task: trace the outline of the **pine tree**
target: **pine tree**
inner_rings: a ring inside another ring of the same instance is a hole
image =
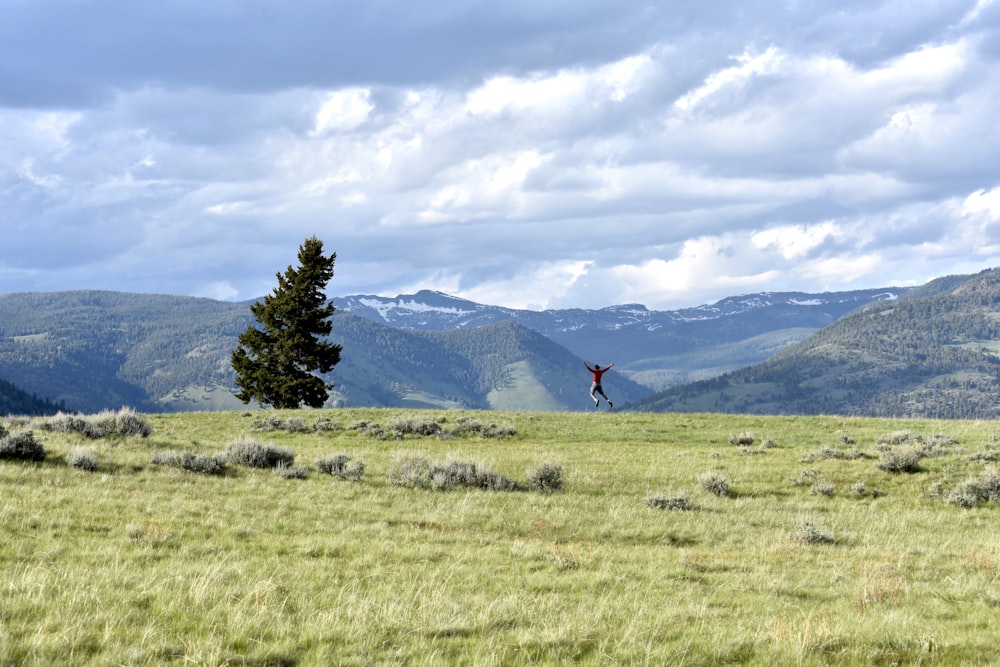
[[[284,274],[277,273],[278,285],[271,293],[249,307],[262,329],[251,326],[237,339],[239,344],[232,354],[232,363],[240,392],[235,395],[246,404],[252,400],[278,408],[297,408],[304,404],[311,407],[321,407],[329,396],[329,386],[313,372],[328,373],[340,360],[341,346],[321,339],[331,334],[334,306],[327,302],[324,289],[333,275],[336,253],[324,257],[322,242],[313,235],[301,245],[298,252],[299,268],[289,266]]]

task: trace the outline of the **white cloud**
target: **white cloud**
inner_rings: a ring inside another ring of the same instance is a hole
[[[194,295],[218,300],[229,301],[237,300],[240,296],[240,292],[228,282],[224,281],[208,283],[196,291]],[[259,294],[248,295],[249,298],[260,296]]]
[[[768,229],[752,234],[750,239],[755,248],[762,250],[774,249],[786,260],[795,260],[804,256],[821,244],[828,238],[839,236],[841,231],[839,226],[835,222],[828,221],[819,224],[811,225],[785,225]]]
[[[994,220],[1000,220],[1000,185],[988,191],[983,190],[979,190],[969,195],[965,200],[962,210],[964,214],[971,214],[986,213]]]
[[[554,73],[520,77],[505,75],[492,77],[482,85],[470,91],[466,97],[465,110],[472,115],[494,116],[505,113],[555,115],[566,115],[580,112],[582,106],[598,105],[605,102],[621,102],[640,87],[652,61],[648,54],[639,54],[592,69],[561,70]]]
[[[537,266],[528,267],[515,277],[495,281],[464,289],[454,289],[453,293],[464,298],[482,303],[493,304],[503,304],[509,307],[534,310],[541,310],[560,300],[587,271],[591,263],[586,261],[558,261],[554,262],[544,262]]]
[[[767,75],[775,72],[781,65],[782,55],[776,47],[772,46],[759,55],[752,55],[748,52],[731,58],[740,64],[711,74],[700,87],[683,95],[673,103],[675,107],[683,111],[691,111],[713,96],[729,88],[733,88],[755,77]]]
[[[319,135],[330,131],[343,130],[354,130],[364,123],[374,108],[370,101],[370,90],[366,89],[355,88],[328,92],[315,118],[314,134]]]

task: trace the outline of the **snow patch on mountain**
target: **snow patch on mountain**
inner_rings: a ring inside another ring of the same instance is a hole
[[[357,302],[376,311],[384,318],[388,320],[388,315],[395,310],[402,310],[417,313],[440,313],[450,315],[462,316],[471,314],[475,311],[451,307],[445,307],[418,301],[414,299],[386,301],[370,298],[360,298]]]

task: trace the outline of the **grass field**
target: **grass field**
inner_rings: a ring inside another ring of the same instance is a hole
[[[995,628],[1000,627],[1000,510],[994,501],[956,503],[969,480],[989,479],[1000,423],[969,421],[925,421],[697,414],[473,412],[344,409],[333,411],[196,413],[142,416],[152,429],[150,437],[87,437],[19,419],[1,420],[10,436],[30,429],[48,453],[43,463],[0,460],[0,664],[5,665],[444,665],[592,664],[597,665],[987,665],[999,659]],[[561,465],[562,491],[411,488],[389,484],[403,452],[432,461],[474,461],[524,485],[542,463]],[[224,454],[230,442],[249,437],[295,453],[295,465],[310,469],[305,479],[230,464],[225,475],[201,474],[151,462],[158,453]],[[436,422],[447,432],[475,420],[515,432],[499,439],[471,434],[396,437],[389,425],[403,417]],[[336,453],[365,463],[359,482],[318,473],[314,460]],[[888,472],[895,455],[920,455],[916,472]],[[92,472],[69,465],[83,452],[98,465]],[[261,424],[282,422],[306,429],[261,431]]]

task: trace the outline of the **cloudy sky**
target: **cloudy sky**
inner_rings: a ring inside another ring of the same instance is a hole
[[[410,293],[427,287],[490,304],[522,308],[598,307],[637,302],[656,309],[682,308],[754,291],[822,291],[912,284],[1000,264],[1000,0],[675,1],[601,0],[370,0],[355,2],[320,0],[0,0],[0,292],[100,289],[246,299],[268,294],[305,239],[314,234],[338,257],[327,295]]]

